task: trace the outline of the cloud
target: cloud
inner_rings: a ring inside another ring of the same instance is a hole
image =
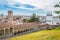
[[[7,5],[10,7],[18,8],[22,9],[26,9],[31,10],[37,9],[38,8],[34,6],[29,4],[25,4],[18,2],[11,0],[5,0],[7,1],[2,0],[1,2],[0,0],[0,3],[6,6]]]
[[[45,14],[47,10],[52,10],[53,9],[53,5],[57,3],[59,1],[57,0],[0,0],[0,10],[3,9],[10,9],[17,10],[15,9],[19,10],[20,13],[22,9],[22,14],[24,9],[24,13],[32,13],[32,11],[33,11],[39,14]]]
[[[9,3],[5,0],[0,0],[0,4],[7,4]]]
[[[23,6],[26,10],[27,7],[27,9],[30,8],[28,9],[32,8],[30,9],[34,8],[34,10],[36,6],[37,8],[41,8],[49,10],[53,7],[53,5],[57,3],[59,0],[0,0],[0,5],[2,3],[3,4],[7,4],[14,7],[14,6],[20,8],[20,7],[23,8]],[[24,4],[25,4],[25,5],[24,6]],[[26,5],[27,4],[29,5]],[[35,7],[34,7],[34,6],[35,6]]]
[[[18,4],[13,5],[19,7],[22,5]]]
[[[10,5],[12,7],[20,8],[24,9],[33,10],[41,8],[44,9],[48,10],[52,10],[54,4],[55,4],[59,1],[57,0],[5,0],[7,1],[3,0],[1,1],[0,2],[1,3],[2,3]]]
[[[36,8],[36,7],[28,4],[24,4],[24,7],[29,8]]]
[[[57,3],[59,0],[14,0],[12,1],[17,1],[17,2],[26,4],[30,4],[39,8],[49,9],[50,10],[52,6],[53,8],[53,5]]]

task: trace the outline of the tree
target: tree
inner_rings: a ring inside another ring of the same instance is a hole
[[[39,16],[36,17],[36,22],[39,22]]]
[[[60,2],[59,1],[59,4],[54,5],[55,8],[60,8],[60,4],[59,6]],[[60,10],[56,11],[55,9],[55,13],[60,14]]]
[[[39,22],[39,16],[35,16],[37,15],[33,13],[33,14],[28,21],[29,22]]]
[[[56,14],[60,14],[60,11],[55,11]]]
[[[27,20],[28,19],[23,19],[23,22],[26,22]]]
[[[58,5],[57,3],[54,7],[60,7],[59,3]]]
[[[19,17],[17,17],[16,20],[19,20]]]
[[[30,19],[32,23],[33,22],[36,20],[36,14],[33,14]]]
[[[55,13],[58,14],[59,19],[60,17],[59,13],[60,15],[60,10],[55,10],[54,14]],[[55,8],[60,8],[60,1],[58,4],[54,5]]]

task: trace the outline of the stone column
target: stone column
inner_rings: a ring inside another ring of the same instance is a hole
[[[14,28],[13,26],[12,33],[13,35],[14,33]]]
[[[8,28],[8,32],[10,35],[10,28]]]
[[[5,35],[5,28],[3,29],[4,31],[4,37]]]

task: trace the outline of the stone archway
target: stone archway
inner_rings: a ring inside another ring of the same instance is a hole
[[[12,33],[13,32],[13,28],[11,27],[10,29],[10,33]]]
[[[4,30],[2,28],[0,31],[0,36],[3,35],[4,35]]]

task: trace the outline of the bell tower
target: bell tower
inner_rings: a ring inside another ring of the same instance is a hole
[[[8,11],[8,22],[12,22],[13,20],[13,12],[12,11]]]

